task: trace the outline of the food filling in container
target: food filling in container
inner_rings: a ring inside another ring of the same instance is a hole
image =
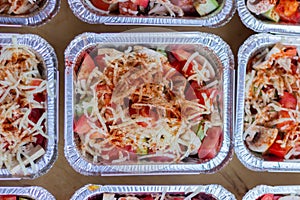
[[[220,185],[213,184],[211,185],[195,185],[177,186],[173,185],[169,186],[164,186],[144,185],[146,186],[112,185],[104,186],[88,184],[76,191],[76,193],[72,196],[71,200],[83,199],[86,200],[102,200],[113,199],[122,200],[129,199],[144,200],[165,199],[174,200],[179,199],[210,200],[235,200],[234,195]]]
[[[26,187],[0,187],[0,199],[3,200],[55,200],[54,196],[45,189],[41,187],[37,186],[28,186]]]
[[[0,41],[0,111],[1,115],[0,120],[0,178],[9,178],[35,177],[44,172],[52,165],[56,157],[57,152],[56,105],[56,68],[56,58],[53,50],[46,41],[39,37],[34,35],[1,34]],[[42,42],[38,45],[36,41]]]
[[[300,21],[300,2],[296,0],[242,0],[237,2],[237,6],[239,13],[239,15],[243,23],[248,27],[258,32],[286,33],[298,34],[300,33],[300,29],[299,25]]]
[[[41,25],[52,19],[58,11],[60,6],[60,0],[0,0],[0,26],[36,26]]]
[[[68,0],[70,7],[75,15],[83,21],[94,24],[102,23],[109,24],[124,24],[161,25],[166,25],[199,26],[207,26],[218,27],[228,22],[234,14],[235,8],[234,1],[230,0],[207,0],[205,1],[199,0],[137,0],[94,0]]]
[[[299,170],[299,135],[300,131],[299,120],[299,108],[300,102],[299,83],[300,79],[299,74],[299,41],[290,36],[275,36],[268,34],[258,34],[249,38],[240,49],[239,54],[239,64],[240,70],[239,74],[240,80],[238,85],[237,130],[238,138],[236,141],[236,151],[242,162],[251,168],[259,170],[281,170],[285,171],[294,170]],[[248,46],[249,42],[253,44]]]
[[[69,47],[66,52],[66,62],[67,88],[72,88],[72,105],[66,104],[72,111],[70,129],[66,129],[67,139],[72,134],[74,138],[72,142],[73,147],[82,158],[96,166],[114,166],[119,170],[128,165],[127,172],[136,173],[133,166],[138,166],[143,171],[151,171],[150,166],[164,171],[170,166],[180,165],[184,168],[184,164],[190,164],[201,166],[218,159],[219,155],[224,158],[220,152],[222,148],[229,154],[230,150],[227,138],[228,131],[225,124],[229,121],[231,116],[227,115],[224,108],[230,84],[225,82],[224,77],[228,75],[230,62],[222,64],[220,58],[206,46],[202,44],[189,44],[171,43],[162,38],[157,38],[155,44],[144,42],[141,36],[141,42],[130,42],[133,38],[125,39],[130,34],[120,34],[120,40],[117,36],[105,35],[88,34],[77,37],[76,46],[88,37],[97,40],[125,41],[116,45],[103,42],[82,46],[81,52],[76,52],[75,65],[69,65],[70,51],[74,42]],[[177,37],[183,36],[183,34],[170,33]],[[65,99],[70,99],[69,93]],[[147,38],[151,35],[143,34]],[[73,75],[69,74],[71,68]],[[67,157],[71,155],[67,151]]]

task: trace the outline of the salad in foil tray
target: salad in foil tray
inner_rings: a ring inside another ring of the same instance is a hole
[[[267,19],[276,22],[281,22],[292,23],[296,24],[300,23],[300,1],[296,0],[247,0],[247,8],[253,13],[259,16],[263,19]]]
[[[245,94],[244,125],[244,139],[247,146],[250,150],[259,154],[267,160],[280,161],[287,159],[299,159],[300,151],[300,97],[300,82],[299,71],[300,73],[299,56],[300,54],[299,47],[291,45],[285,45],[278,42],[276,45],[265,49],[253,57],[248,63],[246,78]]]
[[[19,15],[24,14],[28,14],[40,7],[40,5],[42,2],[42,0],[0,0],[0,14]]]
[[[300,200],[300,196],[295,194],[287,195],[289,194],[275,194],[267,193],[269,194],[265,194],[257,199],[258,200]]]
[[[184,161],[204,162],[215,157],[219,151],[223,139],[222,116],[222,80],[216,77],[220,77],[219,73],[204,56],[200,55],[193,45],[170,45],[160,48],[153,48],[144,46],[132,45],[122,49],[110,48],[98,48],[86,51],[77,70],[77,76],[74,80],[75,95],[74,110],[74,131],[80,144],[79,148],[84,157],[89,158],[95,163],[112,164],[161,162],[166,163],[178,163]]]
[[[202,192],[198,193],[192,193],[188,194],[180,193],[176,194],[172,193],[173,194],[167,193],[161,193],[141,194],[124,194],[104,193],[90,197],[89,196],[88,200],[109,200],[113,199],[120,200],[153,200],[157,199],[166,200],[182,200],[186,199],[197,200],[218,200],[213,195]]]
[[[44,154],[48,136],[46,132],[47,115],[46,108],[47,84],[44,66],[37,56],[28,48],[15,45],[10,46],[4,46],[0,47],[0,168],[4,168],[9,170],[11,174],[26,174],[27,171],[26,166],[30,165],[35,170],[35,160]]]
[[[173,17],[192,16],[204,16],[209,14],[216,10],[220,6],[220,2],[217,0],[86,0],[86,2],[96,8],[104,14],[115,14],[139,16],[145,16],[149,15],[156,16],[169,16]]]

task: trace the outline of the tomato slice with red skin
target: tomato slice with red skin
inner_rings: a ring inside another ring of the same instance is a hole
[[[84,57],[83,61],[79,69],[78,74],[78,79],[86,79],[88,78],[90,73],[92,72],[95,67],[95,64],[91,56],[87,53],[86,53]]]
[[[154,198],[150,195],[148,195],[144,197],[143,196],[142,200],[154,200]]]
[[[175,49],[170,52],[174,55],[174,56],[179,62],[183,62],[184,60],[184,62],[188,60],[188,59],[191,55],[191,53],[179,48],[177,49]]]
[[[275,7],[275,11],[279,14],[281,22],[282,21],[296,23],[300,22],[300,17],[299,6],[299,2],[298,4],[297,0],[280,0],[278,5]]]
[[[77,120],[79,121],[75,122],[74,128],[74,132],[78,133],[79,134],[84,134],[91,130],[91,126],[88,124],[88,120],[86,116],[84,115],[83,115]]]
[[[195,81],[190,81],[190,85],[186,86],[188,87],[186,91],[185,95],[188,101],[189,100],[195,99],[195,95],[198,99],[200,104],[205,105],[204,94],[212,101],[215,97],[211,95],[213,94],[213,91],[217,90],[215,89],[202,89],[202,87]]]
[[[148,6],[149,2],[149,0],[135,0],[135,4],[139,6],[141,6],[145,8]]]
[[[47,101],[46,100],[46,96],[47,98],[46,93],[47,92],[40,92],[42,93],[37,93],[32,96],[34,96],[34,100],[40,103]]]
[[[210,159],[214,158],[217,154],[220,148],[222,143],[223,133],[221,127],[212,127],[207,130],[205,138],[204,138],[200,147],[198,151],[198,157],[201,159]]]
[[[39,79],[33,79],[30,81],[30,85],[33,86],[39,86],[43,80]]]
[[[28,114],[28,119],[32,121],[33,123],[37,123],[38,121],[45,111],[44,109],[40,108],[32,108],[32,109],[29,115]]]
[[[270,147],[268,150],[268,153],[276,156],[280,158],[284,158],[284,157],[289,151],[292,147],[288,146],[287,146],[284,148],[281,147],[281,144],[274,142]]]
[[[98,55],[94,57],[94,60],[98,67],[101,72],[103,72],[106,67],[106,63],[104,59],[105,58],[105,54],[100,54],[102,55]]]
[[[286,126],[288,125],[292,125],[293,123],[293,121],[291,120],[283,122],[277,124],[276,127],[281,130],[282,129]],[[279,118],[290,118],[290,116],[288,112],[289,111],[279,111]]]
[[[284,92],[284,95],[280,98],[279,102],[284,108],[295,109],[296,109],[297,104],[297,100],[295,96],[293,94],[286,92]]]
[[[264,200],[273,200],[274,196],[274,194],[272,194],[268,193],[270,194],[265,194],[259,199]]]
[[[0,200],[17,200],[17,196],[15,195],[1,195],[0,198]]]
[[[121,15],[136,15],[132,12],[136,12],[138,9],[138,5],[134,3],[130,0],[129,1],[123,2],[119,2],[119,11]]]
[[[45,137],[40,134],[39,134],[35,136],[36,138],[36,140],[35,145],[39,145],[43,147],[47,146],[45,145],[46,139],[44,138]]]
[[[97,8],[104,11],[108,11],[110,6],[110,4],[106,3],[101,0],[91,0],[91,3]]]

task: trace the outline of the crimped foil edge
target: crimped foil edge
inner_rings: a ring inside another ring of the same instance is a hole
[[[191,192],[195,191],[204,192],[212,195],[218,199],[223,200],[236,200],[235,196],[221,185],[214,184],[206,185],[164,185],[166,186],[158,185],[109,185],[103,186],[99,185],[87,184],[81,188],[76,191],[71,198],[71,200],[87,200],[88,198],[98,194],[108,192],[120,194],[121,193],[158,193],[167,192],[171,193],[186,192]]]
[[[300,190],[300,186],[298,185],[277,186],[260,185],[257,186],[247,192],[244,196],[242,200],[255,200],[263,195],[268,193],[275,194],[299,194]]]
[[[213,173],[227,164],[230,160],[232,156],[233,139],[232,135],[233,129],[232,121],[233,103],[233,97],[232,92],[233,82],[232,78],[234,62],[233,55],[229,46],[218,36],[207,33],[194,32],[186,33],[161,32],[159,33],[110,33],[104,34],[88,33],[84,33],[76,37],[68,46],[65,51],[65,88],[68,88],[65,94],[65,145],[64,152],[69,164],[78,172],[84,175],[140,175],[169,174],[186,174]],[[200,44],[212,49],[219,58],[223,68],[223,86],[224,102],[223,104],[225,113],[223,117],[224,123],[223,129],[224,135],[223,143],[218,155],[214,158],[205,163],[197,164],[166,164],[144,165],[140,164],[134,165],[97,165],[90,163],[83,159],[77,149],[74,141],[73,126],[73,68],[79,55],[82,50],[100,43],[106,44],[111,42],[119,44],[130,43],[136,44],[137,43],[150,44],[156,42],[166,44]]]
[[[216,13],[215,12],[210,15],[203,17],[195,19],[191,18],[181,18],[159,17],[145,17],[123,16],[102,16],[98,15],[90,10],[84,5],[83,0],[68,0],[69,5],[75,16],[81,20],[87,23],[94,24],[99,24],[122,25],[152,25],[175,26],[192,26],[215,27],[219,27],[224,25],[230,21],[234,14],[236,9],[234,0],[225,0],[222,2],[222,6],[221,10]]]
[[[38,10],[33,12],[33,13],[26,15],[18,15],[14,16],[4,15],[0,15],[0,26],[12,26],[16,27],[29,26],[39,26],[44,24],[51,20],[58,12],[60,8],[60,0],[47,0],[46,4],[41,8]]]
[[[56,115],[57,115],[57,101],[58,97],[57,88],[58,83],[57,74],[57,69],[58,63],[56,55],[54,50],[52,46],[44,39],[37,35],[31,34],[13,34],[1,33],[0,38],[0,45],[2,46],[13,45],[11,44],[17,45],[24,46],[32,50],[39,55],[42,59],[45,65],[47,72],[47,78],[48,84],[47,93],[48,91],[47,100],[47,129],[49,138],[47,139],[47,143],[46,152],[36,163],[36,172],[31,167],[27,168],[28,170],[28,175],[13,175],[6,169],[0,169],[0,179],[34,179],[47,173],[53,165],[57,158],[58,154],[58,123]]]
[[[299,34],[300,32],[300,26],[298,25],[287,24],[271,22],[272,21],[264,21],[259,19],[253,14],[249,11],[246,5],[246,0],[237,0],[237,8],[239,16],[244,25],[249,28],[257,32],[267,32],[271,33],[288,34]]]
[[[49,192],[45,189],[41,187],[37,186],[30,186],[28,187],[0,187],[0,195],[19,195],[26,196],[32,198],[36,200],[55,200],[55,197]]]
[[[261,48],[276,44],[278,42],[289,44],[300,44],[300,38],[296,36],[276,35],[265,33],[259,33],[251,36],[243,43],[239,49],[238,54],[238,63],[239,71],[237,79],[237,89],[236,112],[235,135],[235,152],[239,160],[249,169],[256,171],[265,171],[300,172],[300,162],[297,162],[297,160],[290,160],[282,162],[266,161],[254,155],[246,146],[244,142],[243,135],[244,110],[245,92],[245,79],[247,63],[252,54]]]

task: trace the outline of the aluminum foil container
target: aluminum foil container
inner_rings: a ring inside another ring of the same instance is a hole
[[[259,19],[258,16],[250,12],[246,5],[246,0],[238,0],[237,2],[236,0],[238,13],[242,22],[244,23],[244,25],[253,30],[257,32],[282,33],[280,34],[299,34],[300,32],[300,28],[299,24],[289,24],[281,22],[278,23],[266,20]]]
[[[32,12],[28,14],[13,15],[5,14],[0,14],[0,26],[11,26],[16,27],[29,26],[33,27],[37,26],[42,25],[51,20],[57,13],[60,7],[60,0],[44,0],[41,2],[41,6]]]
[[[0,187],[0,196],[3,195],[14,195],[26,197],[31,198],[35,200],[55,200],[55,197],[45,189],[41,187],[37,186],[29,186],[27,187]]]
[[[235,5],[234,0],[220,0],[220,6],[217,10],[210,14],[206,16],[202,17],[184,17],[178,18],[178,17],[154,16],[136,16],[112,15],[104,15],[100,12],[96,8],[92,6],[89,0],[68,0],[69,5],[75,16],[76,16],[81,20],[88,23],[93,24],[101,24],[124,25],[151,25],[174,26],[190,26],[213,27],[218,27],[223,25],[227,23],[233,17],[235,10]]]
[[[65,51],[65,88],[67,88],[65,95],[65,145],[64,152],[69,164],[78,172],[85,175],[128,175],[179,174],[214,173],[225,165],[231,159],[233,142],[232,134],[233,102],[233,67],[234,65],[233,56],[229,46],[219,37],[215,35],[206,33],[192,32],[181,33],[175,32],[161,32],[159,33],[106,33],[108,34],[85,33],[81,34],[71,41]],[[131,164],[93,164],[92,160],[83,157],[79,149],[79,143],[73,128],[74,114],[74,76],[75,78],[74,68],[78,67],[78,60],[87,49],[94,47],[108,47],[117,48],[122,45],[133,45],[135,44],[152,46],[176,44],[185,45],[190,44],[199,45],[199,53],[203,55],[210,61],[214,63],[217,71],[221,69],[222,73],[220,80],[222,80],[223,108],[222,114],[223,128],[223,139],[220,151],[216,157],[206,162],[202,163],[189,161],[178,164],[172,163],[161,163],[149,164],[145,163]]]
[[[278,186],[274,186],[260,185],[250,190],[244,195],[243,200],[253,200],[257,199],[265,194],[270,194],[287,195],[299,195],[300,190],[300,186],[298,185],[294,185]]]
[[[74,195],[71,198],[71,200],[88,200],[88,199],[104,193],[127,194],[137,194],[142,195],[140,194],[163,193],[172,193],[176,194],[181,193],[194,193],[192,192],[200,193],[200,192],[212,195],[214,198],[221,200],[236,200],[235,196],[223,187],[223,186],[215,184],[207,185],[172,185],[168,186],[156,185],[136,185],[138,186],[132,185],[109,185],[105,186],[88,184],[76,191]]]
[[[300,45],[299,37],[295,36],[278,35],[274,35],[265,33],[261,33],[250,36],[243,44],[240,48],[238,52],[238,63],[239,71],[237,79],[237,94],[236,107],[235,142],[235,152],[240,161],[248,168],[252,170],[259,171],[273,171],[280,172],[278,171],[289,172],[300,172],[300,163],[298,159],[290,160],[285,160],[281,162],[273,161],[265,161],[262,157],[255,155],[249,150],[244,141],[243,135],[244,131],[244,117],[245,87],[245,83],[246,69],[249,59],[256,53],[260,52],[265,49],[274,45],[279,42],[283,44],[290,45]]]
[[[37,57],[41,60],[44,65],[46,69],[46,74],[48,83],[47,94],[47,133],[49,137],[47,140],[46,151],[44,155],[40,158],[36,160],[36,168],[35,170],[30,167],[25,167],[29,173],[21,175],[22,174],[15,175],[11,174],[8,169],[0,169],[0,180],[3,179],[33,179],[38,177],[48,172],[53,165],[57,158],[58,154],[58,100],[58,74],[57,65],[58,67],[57,58],[55,52],[51,45],[45,40],[38,35],[30,34],[16,34],[0,33],[0,47],[7,46],[16,46],[25,47],[36,53]]]

